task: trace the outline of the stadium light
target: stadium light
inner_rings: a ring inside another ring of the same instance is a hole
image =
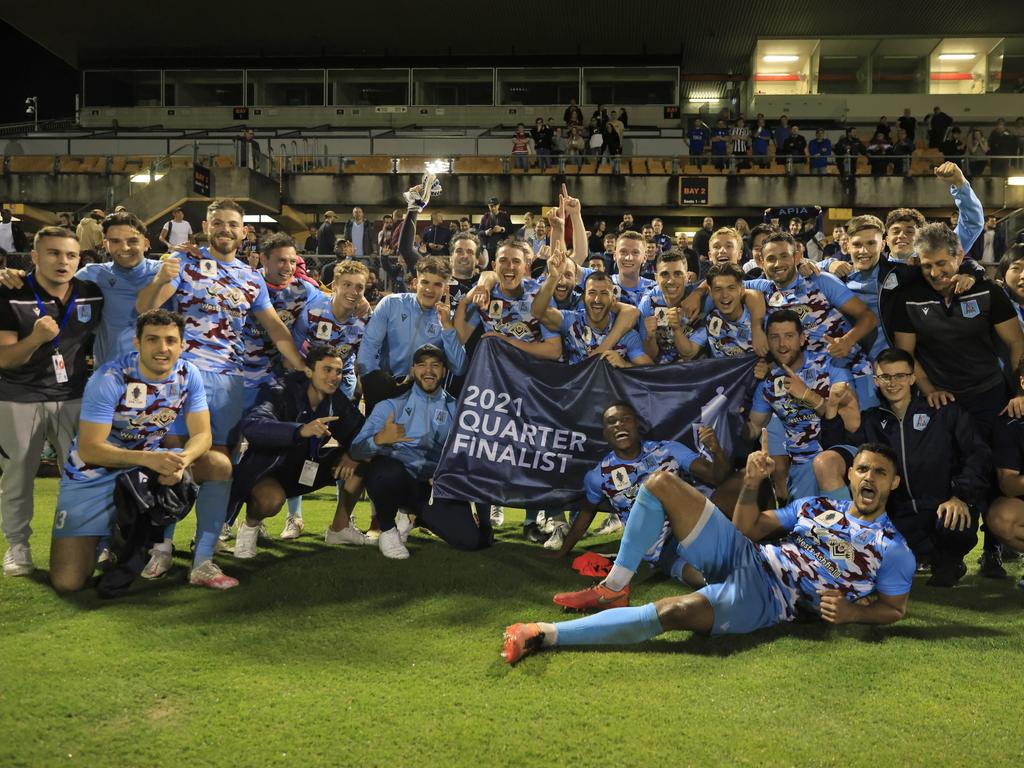
[[[163,178],[164,174],[158,172],[151,175],[148,171],[146,172],[134,174],[130,177],[130,181],[134,183],[148,183],[152,181],[157,181]]]
[[[723,100],[719,97],[711,96],[706,96],[704,97],[691,97],[687,100],[691,103],[712,103],[717,102]]]
[[[34,131],[38,132],[38,96],[32,96],[25,99],[25,114],[33,117]]]
[[[435,175],[452,172],[450,160],[435,159],[424,164],[426,171]]]
[[[1007,178],[1007,186],[1024,186],[1024,176],[1011,176]]]
[[[978,54],[972,53],[945,53],[938,56],[939,60],[946,61],[968,61],[976,58]]]
[[[771,63],[789,63],[798,61],[800,57],[797,55],[787,54],[785,55],[777,54],[765,55],[762,57],[764,62]]]

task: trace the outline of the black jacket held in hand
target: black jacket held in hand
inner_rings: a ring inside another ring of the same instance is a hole
[[[988,488],[991,469],[991,452],[989,446],[980,438],[969,415],[955,403],[938,408],[931,407],[923,396],[915,394],[902,420],[887,408],[881,406],[862,411],[860,428],[854,433],[847,432],[840,417],[823,420],[820,439],[822,446],[828,448],[844,444],[860,445],[866,442],[880,442],[893,448],[899,458],[901,483],[890,497],[889,510],[907,508],[917,511],[933,509],[955,495],[971,506],[983,499]]]

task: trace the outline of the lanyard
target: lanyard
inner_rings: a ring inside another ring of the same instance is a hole
[[[77,290],[73,288],[71,298],[63,318],[60,323],[59,328],[58,335],[52,339],[53,349],[58,352],[58,340],[65,328],[76,305],[77,294]],[[36,288],[36,283],[32,274],[28,274],[27,278],[34,295],[40,316],[47,316],[47,312]]]

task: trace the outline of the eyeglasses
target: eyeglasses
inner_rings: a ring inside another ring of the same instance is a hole
[[[874,378],[878,381],[884,384],[897,383],[902,383],[910,378],[914,374],[908,373],[899,373],[895,374],[875,374]]]

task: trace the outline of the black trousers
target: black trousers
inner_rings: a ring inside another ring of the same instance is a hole
[[[912,508],[889,510],[890,520],[905,538],[909,546],[918,560],[927,559],[934,565],[950,562],[960,562],[976,545],[978,540],[979,508],[971,505],[971,525],[964,531],[946,529],[937,515],[933,505],[926,507],[919,507],[916,514]]]
[[[416,515],[418,523],[432,532],[454,548],[465,550],[477,550],[491,546],[493,535],[488,523],[481,527],[474,518],[470,503],[443,499],[434,499],[430,504],[431,488],[430,482],[412,477],[402,463],[391,457],[379,456],[371,460],[365,476],[366,489],[375,507],[380,530],[384,532],[395,527],[395,517],[400,507]]]

